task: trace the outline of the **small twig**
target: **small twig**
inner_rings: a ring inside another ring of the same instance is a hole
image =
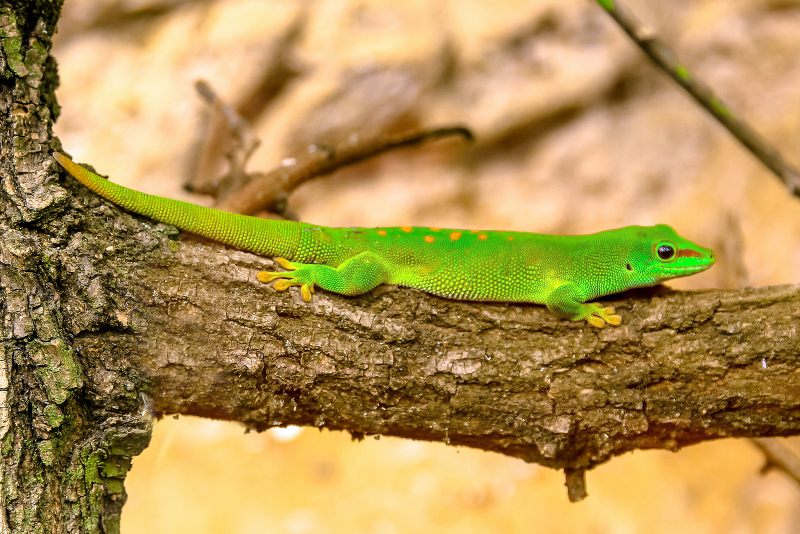
[[[460,135],[469,140],[473,139],[472,133],[466,128],[461,126],[447,127],[397,136],[377,136],[362,142],[359,135],[351,134],[348,144],[336,147],[321,145],[310,145],[307,159],[300,161],[294,158],[286,158],[281,167],[268,173],[247,173],[245,169],[247,162],[260,142],[253,132],[248,122],[231,106],[224,102],[207,82],[201,80],[196,83],[197,92],[216,109],[231,133],[231,147],[227,154],[230,164],[230,170],[219,179],[205,184],[194,184],[191,191],[217,196],[217,208],[237,213],[252,214],[264,211],[275,213],[290,219],[296,218],[289,208],[287,202],[288,194],[304,182],[315,177],[328,174],[340,168],[378,155],[390,150],[452,135]]]
[[[233,107],[223,101],[207,81],[203,80],[198,80],[195,85],[198,94],[209,103],[217,107],[223,115],[226,121],[228,126],[245,148],[249,154],[260,144],[259,140],[252,138],[254,137],[250,131],[249,125],[245,119],[239,115]]]
[[[585,476],[586,470],[582,468],[565,468],[564,471],[566,480],[565,484],[567,488],[568,496],[570,502],[575,503],[579,502],[585,499],[588,495]]]
[[[309,147],[309,157],[307,161],[299,162],[293,158],[285,159],[283,166],[266,174],[254,175],[252,181],[218,205],[220,209],[246,214],[253,214],[263,211],[275,211],[281,200],[290,192],[309,179],[328,174],[343,167],[378,155],[397,148],[414,145],[448,136],[459,135],[468,140],[474,139],[472,133],[464,126],[452,126],[397,136],[387,136],[381,135],[362,142],[357,135],[351,136],[350,144],[338,147],[319,146],[313,145]]]
[[[193,188],[193,192],[213,193],[222,198],[244,186],[248,182],[245,167],[247,162],[256,148],[260,145],[260,141],[253,131],[248,121],[241,116],[233,107],[220,98],[208,82],[199,79],[195,86],[199,95],[214,107],[224,120],[228,130],[231,134],[231,146],[226,155],[231,166],[225,178],[212,185],[213,192],[204,187],[202,191],[197,187]]]
[[[761,472],[765,472],[772,468],[778,468],[793,478],[796,482],[800,483],[800,459],[794,452],[774,438],[752,438],[750,441],[763,452],[766,458],[766,463]]]
[[[711,89],[706,83],[689,71],[687,67],[678,61],[676,54],[660,39],[656,35],[652,28],[646,26],[636,19],[631,12],[616,0],[596,0],[649,57],[658,66],[678,83],[698,102],[707,110],[760,160],[783,181],[793,195],[800,196],[800,172],[789,163],[778,150],[747,123],[736,115]]]

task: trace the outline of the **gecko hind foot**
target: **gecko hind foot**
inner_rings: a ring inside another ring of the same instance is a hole
[[[336,267],[322,264],[310,264],[290,262],[282,258],[274,258],[277,262],[287,270],[283,272],[261,272],[257,275],[259,280],[266,283],[275,281],[274,286],[276,290],[282,291],[292,286],[300,286],[304,301],[310,302],[315,288],[319,287],[328,291],[348,296],[360,295],[387,281],[389,277],[388,273],[389,269],[385,266],[382,258],[371,252],[363,252],[344,261]]]
[[[298,267],[291,262],[283,258],[277,257],[273,259],[288,271],[274,272],[262,271],[257,274],[258,281],[265,283],[275,282],[273,286],[277,291],[284,291],[293,286],[300,286],[301,294],[304,301],[311,302],[314,291],[314,282],[305,281],[300,278],[301,273],[297,272]]]

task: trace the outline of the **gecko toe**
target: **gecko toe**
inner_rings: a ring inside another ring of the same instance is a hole
[[[293,286],[297,284],[291,280],[285,279],[280,279],[275,282],[273,287],[278,291],[284,291]]]
[[[301,293],[302,297],[305,302],[312,302],[312,294],[314,291],[314,284],[301,284]]]
[[[593,315],[589,315],[584,319],[592,325],[598,328],[602,328],[605,327],[606,321],[596,315],[592,314]]]
[[[622,317],[616,314],[610,314],[605,317],[606,322],[611,325],[614,326],[618,326],[622,324]]]
[[[602,307],[597,304],[589,304],[589,313],[583,317],[590,324],[598,328],[602,328],[607,325],[618,326],[622,324],[622,317],[616,314],[614,307]]]
[[[260,282],[265,283],[269,283],[277,279],[286,277],[286,272],[274,272],[262,271],[257,274],[257,278]]]
[[[284,268],[290,271],[297,269],[297,267],[291,262],[290,261],[280,257],[274,257],[273,259],[280,265]]]

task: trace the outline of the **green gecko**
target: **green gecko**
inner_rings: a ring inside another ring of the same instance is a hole
[[[558,316],[576,321],[584,320],[597,327],[622,324],[613,307],[585,301],[634,288],[653,286],[667,280],[707,270],[715,261],[714,252],[679,236],[669,225],[633,226],[586,235],[565,236],[506,231],[475,231],[421,227],[333,228],[305,223],[265,219],[231,213],[138,192],[113,183],[81,167],[60,153],[53,153],[56,160],[81,183],[99,195],[131,211],[245,251],[275,258],[285,272],[258,272],[257,279],[282,291],[298,285],[304,300],[310,303],[315,287],[349,296],[363,294],[381,284],[396,284],[457,300],[536,303],[544,305]]]

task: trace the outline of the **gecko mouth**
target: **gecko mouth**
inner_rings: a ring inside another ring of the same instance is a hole
[[[692,274],[703,271],[708,269],[712,266],[714,262],[712,261],[706,264],[691,266],[680,266],[670,267],[661,265],[661,268],[671,274],[680,274],[687,275]]]

